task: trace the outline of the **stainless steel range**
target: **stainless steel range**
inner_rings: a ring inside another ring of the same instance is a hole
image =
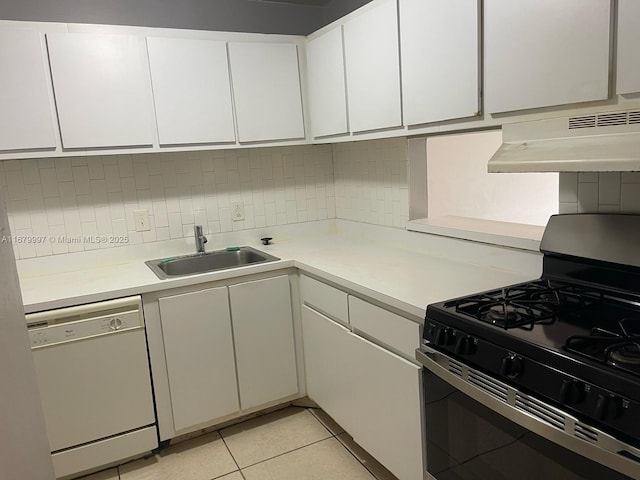
[[[640,477],[640,215],[600,214],[554,215],[547,225],[540,248],[544,255],[542,277],[533,281],[427,306],[422,348],[415,353],[424,366],[425,424],[428,474],[438,480],[461,479],[494,480],[551,479],[614,480]]]

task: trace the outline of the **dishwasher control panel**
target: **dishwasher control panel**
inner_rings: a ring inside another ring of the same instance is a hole
[[[106,315],[93,317],[72,321],[65,321],[54,323],[44,321],[28,324],[30,343],[32,348],[86,338],[96,337],[95,336],[119,332],[120,331],[143,327],[142,316],[140,310],[135,310]]]

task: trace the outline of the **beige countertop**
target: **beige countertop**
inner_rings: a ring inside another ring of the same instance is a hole
[[[424,318],[426,306],[430,303],[540,277],[541,257],[537,253],[480,243],[346,221],[331,220],[209,236],[208,247],[213,250],[236,245],[249,245],[279,257],[280,261],[160,281],[145,264],[144,260],[194,253],[193,238],[23,260],[17,261],[24,305],[27,313],[186,286],[294,267],[361,295],[400,310],[417,320]],[[262,246],[258,239],[266,235],[274,237],[274,245]]]

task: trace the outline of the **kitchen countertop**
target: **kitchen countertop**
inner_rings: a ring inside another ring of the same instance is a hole
[[[160,281],[145,264],[145,260],[194,253],[193,238],[22,260],[17,262],[24,304],[27,313],[186,286],[294,267],[346,289],[397,309],[418,321],[424,318],[427,304],[536,278],[540,276],[541,256],[536,253],[426,234],[340,220],[331,220],[209,236],[208,247],[213,250],[235,245],[249,245],[279,257],[280,261]],[[274,244],[267,246],[260,245],[259,238],[266,235],[274,237]]]

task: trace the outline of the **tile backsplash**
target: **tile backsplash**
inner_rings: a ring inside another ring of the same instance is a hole
[[[209,234],[336,218],[400,227],[408,220],[408,199],[406,138],[389,139],[341,144],[165,153],[11,160],[0,161],[0,191],[8,210],[16,258],[28,258],[188,237],[193,235],[193,225],[200,223]],[[149,217],[149,230],[142,232],[135,231],[134,210],[147,210]],[[244,202],[245,221],[232,221],[231,204],[237,201]]]
[[[392,138],[390,139],[334,144],[333,148],[336,206],[336,217],[344,219],[394,227],[403,227],[409,218],[409,198],[407,174],[407,138]]]
[[[332,154],[331,145],[130,155],[77,157],[46,159],[11,160],[0,162],[0,190],[8,207],[9,219],[17,259],[187,237],[193,235],[193,224],[202,224],[207,233],[225,232],[332,218],[336,216]],[[133,211],[147,209],[149,216],[149,231],[135,232]],[[245,220],[231,221],[231,202],[243,201]]]
[[[582,173],[560,173],[559,213],[594,213],[598,212],[613,213],[640,213],[640,172],[586,172]]]

